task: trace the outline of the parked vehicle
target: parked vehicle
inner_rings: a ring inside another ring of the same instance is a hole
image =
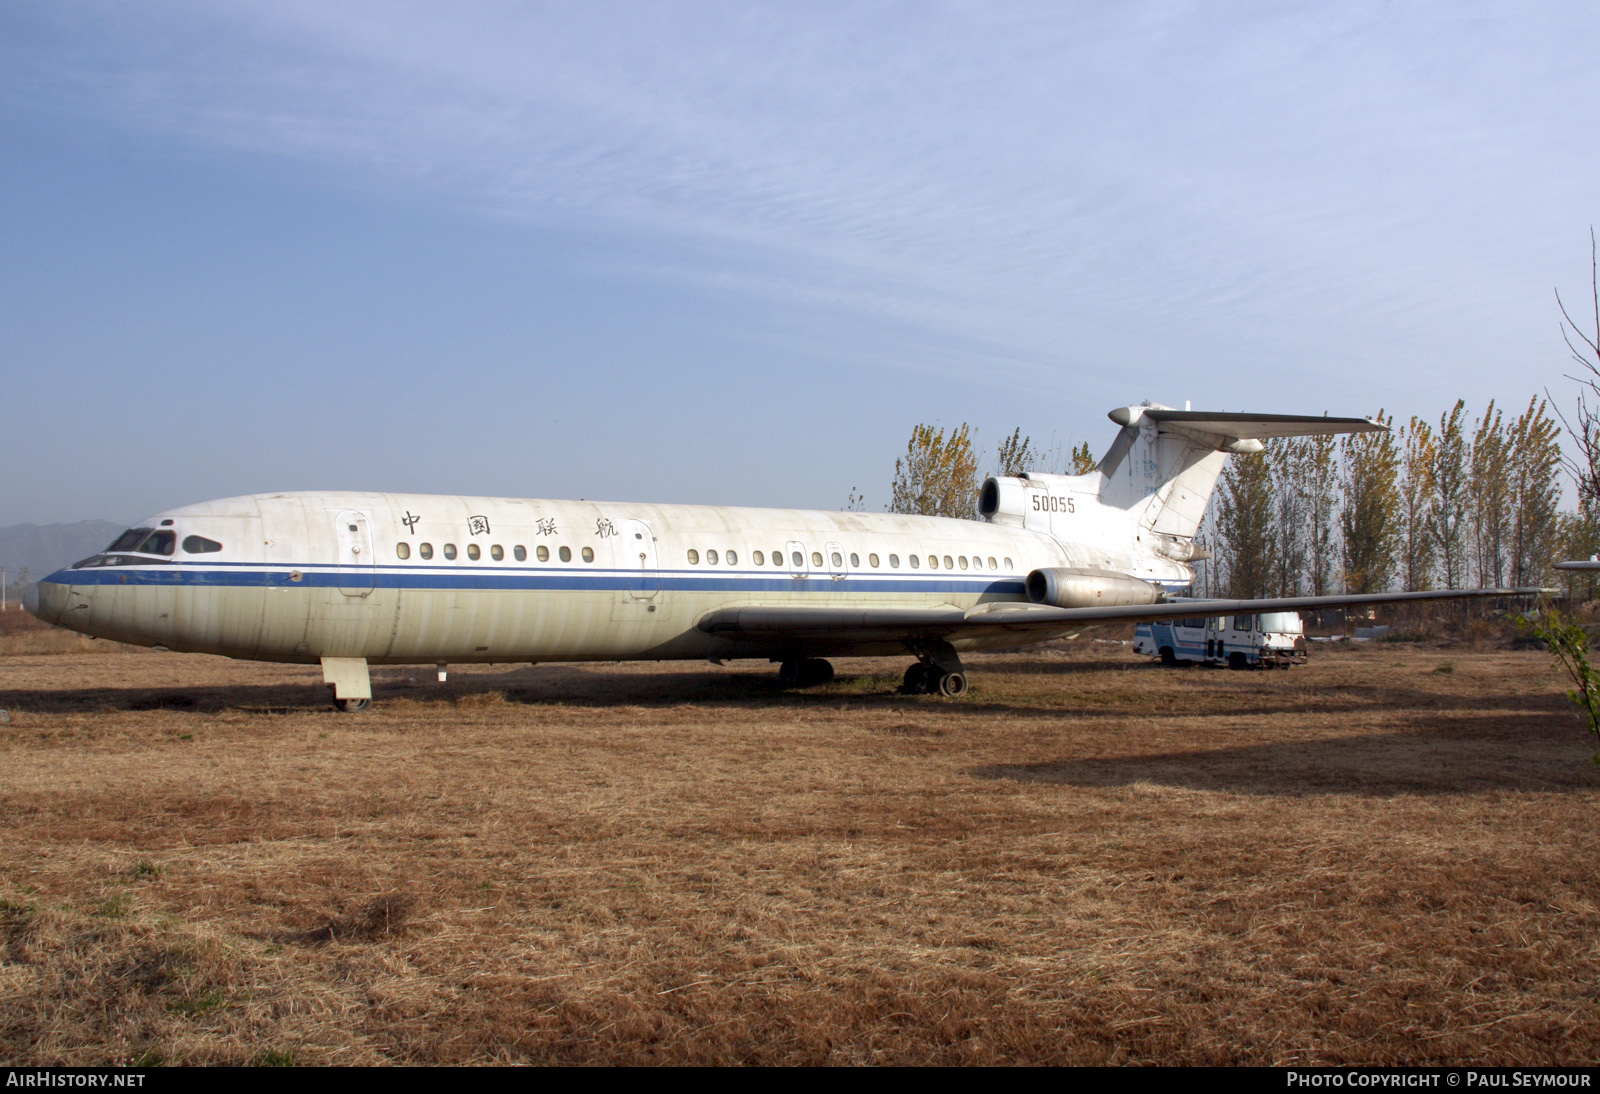
[[[1296,612],[1204,617],[1138,624],[1133,651],[1158,658],[1167,666],[1183,663],[1225,664],[1234,669],[1288,667],[1306,662],[1306,646],[1301,619]]]

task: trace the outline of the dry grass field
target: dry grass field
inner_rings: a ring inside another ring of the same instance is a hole
[[[20,1063],[1593,1063],[1600,1059],[1600,774],[1546,656],[1536,651],[1385,642],[1314,650],[1311,665],[1288,672],[1161,671],[1106,643],[970,658],[974,691],[957,701],[894,694],[904,662],[843,662],[833,685],[786,695],[766,665],[657,664],[464,669],[439,686],[428,669],[375,671],[379,703],[363,716],[331,713],[316,669],[256,665],[89,643],[8,615],[0,644],[0,1059]]]

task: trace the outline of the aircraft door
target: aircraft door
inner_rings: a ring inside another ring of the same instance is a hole
[[[786,561],[792,575],[796,578],[803,578],[809,576],[809,565],[807,561],[807,552],[805,544],[799,541],[788,541],[785,548],[787,556]]]
[[[843,580],[847,575],[845,550],[841,544],[834,542],[827,542],[824,549],[825,559],[834,580]]]
[[[375,584],[375,556],[372,545],[369,515],[365,511],[343,510],[336,515],[336,536],[338,547],[339,590],[347,596],[366,597],[373,591]]]
[[[650,601],[659,593],[658,563],[654,537],[646,522],[634,519],[625,519],[616,522],[621,544],[622,563],[633,575],[626,589],[629,600]]]

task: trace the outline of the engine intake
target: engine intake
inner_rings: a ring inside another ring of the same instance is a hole
[[[1065,608],[1144,605],[1156,603],[1160,595],[1158,588],[1147,582],[1112,571],[1066,567],[1036,569],[1029,574],[1025,582],[1026,594],[1031,602]]]

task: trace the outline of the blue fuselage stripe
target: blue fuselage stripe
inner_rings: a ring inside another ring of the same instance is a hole
[[[321,566],[296,569],[201,568],[188,566],[118,566],[57,571],[44,581],[66,586],[175,586],[212,588],[243,587],[295,588],[300,587],[391,588],[407,590],[610,591],[650,589],[703,592],[758,593],[946,594],[1017,597],[1024,595],[1024,581],[1015,577],[893,577],[886,575],[852,573],[839,579],[827,573],[797,577],[787,573],[732,572],[725,574],[670,572],[647,574],[611,571],[591,572],[521,567],[497,572],[459,572],[447,567],[388,568],[375,573],[364,571],[341,574],[337,568]]]

